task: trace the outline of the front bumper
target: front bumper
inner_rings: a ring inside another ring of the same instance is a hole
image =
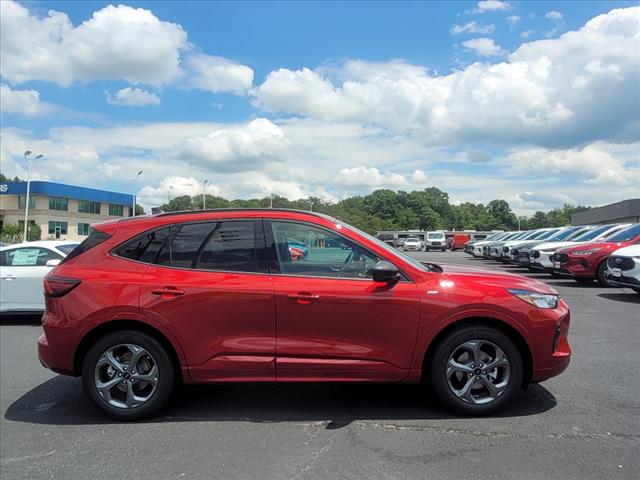
[[[537,355],[539,357],[534,359],[534,364],[532,373],[531,382],[540,382],[560,374],[566,370],[570,362],[571,354],[571,349],[568,340],[568,334],[570,323],[570,312],[566,303],[560,299],[558,308],[548,312],[556,318],[554,331],[551,334],[551,340],[546,335],[543,343],[538,342]]]

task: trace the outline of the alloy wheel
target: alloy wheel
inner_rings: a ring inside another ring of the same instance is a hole
[[[151,399],[157,389],[159,377],[157,362],[147,350],[138,345],[127,343],[111,347],[102,354],[96,363],[94,378],[95,387],[100,397],[109,404],[115,407],[123,409],[131,409],[141,406]]]
[[[448,385],[454,395],[464,402],[475,405],[489,404],[502,395],[509,385],[510,373],[510,365],[508,357],[498,346],[491,342],[484,340],[475,339],[464,342],[454,349],[447,362],[446,369],[446,377]]]

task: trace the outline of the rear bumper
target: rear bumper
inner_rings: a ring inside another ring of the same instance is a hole
[[[40,362],[44,367],[61,374],[68,375],[75,375],[73,361],[67,354],[65,349],[57,348],[53,345],[50,344],[50,339],[46,333],[42,333],[38,339],[37,349]]]

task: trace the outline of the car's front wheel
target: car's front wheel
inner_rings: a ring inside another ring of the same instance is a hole
[[[499,330],[486,326],[467,326],[450,333],[439,343],[431,359],[430,376],[433,388],[439,400],[448,408],[458,413],[466,415],[486,415],[494,412],[510,401],[522,384],[523,374],[523,363],[520,353],[512,340]]]
[[[615,286],[607,279],[605,273],[607,269],[607,264],[606,260],[602,261],[598,268],[597,273],[597,280],[600,285],[604,287],[611,287]]]
[[[89,349],[82,364],[82,381],[85,392],[93,403],[111,417],[121,420],[138,420],[152,415],[165,405],[169,399],[174,388],[175,376],[175,369],[166,348],[152,336],[133,330],[124,330],[110,333],[99,339]]]

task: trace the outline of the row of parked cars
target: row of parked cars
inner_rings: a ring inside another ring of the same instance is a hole
[[[465,252],[474,256],[518,265],[534,271],[548,272],[552,275],[570,277],[578,282],[585,283],[596,281],[603,286],[629,287],[640,294],[640,223],[630,224],[621,224],[570,226],[522,231],[497,233],[481,241],[469,242],[465,245]]]

